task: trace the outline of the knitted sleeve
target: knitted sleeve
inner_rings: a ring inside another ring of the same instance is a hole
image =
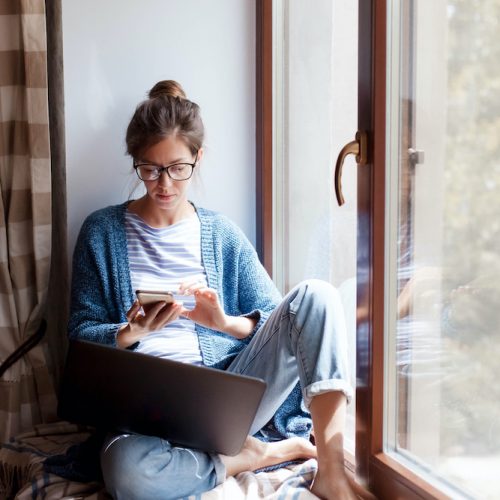
[[[226,294],[235,293],[239,311],[227,311],[231,313],[236,313],[257,319],[257,323],[253,333],[258,330],[281,300],[280,294],[267,272],[261,263],[253,246],[240,228],[229,220],[223,217],[221,222],[228,234],[223,247],[225,265],[224,266],[224,290]],[[232,288],[228,290],[228,285]]]
[[[261,263],[254,248],[245,237],[240,254],[239,293],[240,306],[244,312],[250,308],[250,312],[243,314],[247,316],[257,318],[257,322],[252,334],[256,332],[268,318],[271,313],[281,301],[281,296],[274,283]]]
[[[73,256],[71,299],[70,315],[68,327],[69,338],[87,340],[116,346],[116,333],[120,326],[126,322],[125,313],[127,309],[121,305],[119,289],[117,282],[117,277],[112,264],[115,252],[107,235],[104,217],[97,212],[86,219],[79,234]]]

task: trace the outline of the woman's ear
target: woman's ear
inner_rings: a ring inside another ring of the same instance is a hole
[[[199,149],[196,156],[197,160],[197,165],[202,159],[204,154],[204,150],[203,147]]]

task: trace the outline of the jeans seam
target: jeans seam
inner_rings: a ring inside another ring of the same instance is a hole
[[[275,329],[271,332],[266,341],[253,356],[249,359],[248,359],[246,364],[239,372],[239,373],[244,374],[244,373],[255,359],[257,358],[259,354],[264,348],[267,344],[274,336],[280,329],[281,321],[282,320],[286,318],[291,319],[288,317],[292,314],[288,312],[287,312],[281,316],[279,324],[275,327]]]
[[[296,317],[295,313],[289,313],[294,315],[294,322],[291,322],[293,330],[296,332],[297,338],[297,347],[295,356],[298,362],[299,359],[305,375],[307,384],[304,383],[304,388],[308,385],[310,377],[308,366],[302,352],[300,340],[302,329],[298,329],[295,322]],[[299,378],[300,381],[300,375]]]

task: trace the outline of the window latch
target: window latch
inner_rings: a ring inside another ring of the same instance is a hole
[[[367,144],[368,140],[366,131],[358,131],[355,136],[355,140],[350,142],[344,146],[340,152],[336,162],[335,171],[335,177],[334,182],[336,195],[339,206],[343,205],[345,201],[343,195],[341,181],[343,165],[346,157],[350,154],[356,155],[356,161],[358,165],[363,165],[367,163],[367,151],[368,149]]]

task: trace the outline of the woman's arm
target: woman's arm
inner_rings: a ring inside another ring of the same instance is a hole
[[[70,338],[87,340],[105,344],[116,345],[116,335],[118,331],[127,321],[125,313],[131,306],[130,297],[122,298],[119,274],[115,269],[119,264],[116,255],[118,251],[113,245],[103,217],[93,214],[86,219],[79,233],[73,256],[71,299],[70,317],[68,327],[68,334]]]
[[[281,295],[265,269],[262,265],[253,246],[240,228],[226,217],[219,222],[222,227],[221,231],[226,237],[222,239],[221,248],[222,257],[224,302],[229,306],[226,311],[230,315],[245,318],[252,320],[253,327],[250,334],[258,330],[281,300]]]
[[[239,339],[247,338],[254,330],[258,319],[244,316],[230,316],[226,315],[226,323],[221,331]]]

